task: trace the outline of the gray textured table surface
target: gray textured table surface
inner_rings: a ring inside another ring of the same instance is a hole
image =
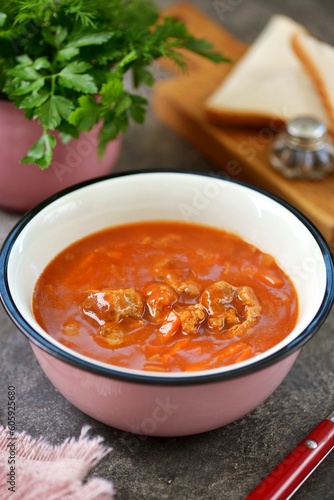
[[[288,377],[270,398],[254,411],[238,421],[210,433],[184,438],[142,438],[113,429],[95,421],[77,410],[56,391],[43,374],[27,342],[0,307],[0,423],[6,423],[7,387],[14,384],[17,392],[17,429],[26,431],[35,436],[44,436],[56,445],[69,436],[78,436],[83,425],[91,424],[93,434],[102,435],[113,450],[93,471],[93,475],[113,480],[119,500],[164,499],[241,500],[317,423],[334,409],[334,316],[332,312],[317,334],[303,349]],[[190,3],[200,8],[245,42],[251,42],[273,13],[283,13],[291,16],[330,43],[334,43],[334,5],[332,0],[280,0],[231,0],[213,1],[195,0]],[[133,126],[124,138],[123,149],[116,168],[117,172],[144,168],[169,167],[213,171],[215,167],[202,158],[200,154],[157,120],[151,110],[146,125],[139,127]],[[334,454],[328,456],[294,497],[301,500],[331,500],[334,495]],[[0,238],[1,242],[20,216],[0,210]],[[162,0],[157,3],[162,7],[174,3]]]

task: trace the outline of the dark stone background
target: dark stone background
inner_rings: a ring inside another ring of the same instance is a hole
[[[114,481],[119,500],[163,499],[184,500],[241,500],[320,421],[334,409],[334,381],[333,377],[334,355],[333,337],[334,317],[332,312],[318,333],[303,349],[288,377],[269,399],[254,411],[238,421],[218,430],[196,436],[180,438],[143,438],[110,428],[86,416],[65,400],[47,380],[33,355],[28,343],[11,322],[0,307],[0,423],[6,425],[7,387],[14,384],[17,391],[17,429],[26,431],[35,436],[43,436],[56,445],[69,436],[78,436],[84,423],[92,426],[92,434],[102,435],[113,450],[90,474]],[[334,43],[334,3],[330,0],[229,0],[215,1],[195,0],[188,3],[198,6],[244,42],[251,42],[274,13],[287,14],[330,43]],[[124,138],[123,149],[115,171],[157,168],[175,168],[214,171],[214,165],[209,163],[193,148],[156,119],[151,109],[144,127],[132,126]],[[296,494],[296,500],[332,500],[334,489],[334,456],[330,454]],[[0,210],[0,243],[20,216]],[[161,0],[157,3],[163,7],[174,2]]]

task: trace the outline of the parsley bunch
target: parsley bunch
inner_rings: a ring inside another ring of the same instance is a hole
[[[182,22],[171,18],[166,18],[158,22],[158,11],[152,0],[0,0],[0,91],[19,108],[24,109],[27,119],[37,120],[43,126],[43,133],[37,142],[31,147],[22,161],[37,164],[42,170],[52,163],[52,151],[56,144],[56,136],[50,132],[57,130],[64,143],[73,137],[78,138],[81,132],[91,130],[96,123],[101,123],[98,147],[100,156],[104,153],[107,143],[126,131],[131,120],[138,123],[144,122],[148,101],[137,92],[133,93],[126,90],[124,84],[124,76],[128,71],[132,73],[135,92],[140,84],[152,86],[154,78],[149,65],[160,56],[168,57],[184,68],[184,60],[177,49],[185,48],[217,62],[228,60],[212,49],[211,45],[204,40],[192,37]]]

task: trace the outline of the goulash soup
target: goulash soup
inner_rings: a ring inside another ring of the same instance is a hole
[[[296,323],[298,312],[298,299],[293,284],[273,258],[235,235],[222,230],[189,223],[159,221],[126,224],[104,230],[88,236],[76,242],[59,254],[44,270],[36,285],[33,298],[33,311],[38,322],[47,332],[64,345],[87,356],[118,366],[153,371],[192,371],[210,369],[246,360],[272,347],[289,334]]]

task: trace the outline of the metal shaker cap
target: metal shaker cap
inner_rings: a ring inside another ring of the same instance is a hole
[[[290,147],[296,147],[308,150],[314,150],[319,148],[327,139],[327,129],[325,124],[316,118],[311,116],[301,116],[289,121],[286,126],[286,130]]]

